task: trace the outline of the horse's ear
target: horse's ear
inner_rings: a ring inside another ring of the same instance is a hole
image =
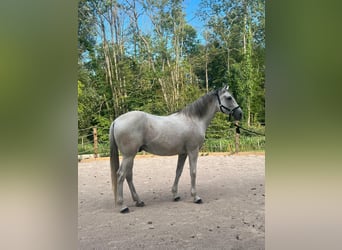
[[[221,89],[228,91],[229,90],[229,86],[225,84],[223,88]]]

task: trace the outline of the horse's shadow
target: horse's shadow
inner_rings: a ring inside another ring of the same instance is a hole
[[[141,198],[144,202],[145,206],[141,208],[137,207],[136,206],[129,192],[124,193],[124,200],[127,206],[133,211],[139,209],[145,209],[157,207],[160,207],[160,209],[177,207],[179,205],[200,206],[200,205],[195,204],[193,198],[190,194],[190,184],[179,185],[179,193],[182,198],[178,201],[174,201],[172,196],[171,189],[164,189],[149,191],[140,192]],[[205,206],[218,200],[226,199],[224,192],[228,191],[229,187],[222,188],[221,186],[217,187],[213,185],[203,184],[198,186],[198,190],[203,198],[203,203]],[[119,209],[119,206],[115,206],[113,195],[103,196],[103,199],[98,203],[98,207],[107,210]],[[215,193],[215,195],[211,194]]]

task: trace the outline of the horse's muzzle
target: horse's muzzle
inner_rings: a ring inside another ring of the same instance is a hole
[[[235,120],[240,121],[242,119],[243,113],[240,107],[236,109],[232,112],[234,113],[232,114]]]

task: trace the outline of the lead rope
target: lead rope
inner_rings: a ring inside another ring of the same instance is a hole
[[[262,136],[265,136],[265,134],[260,133],[253,131],[247,129],[242,127],[235,123],[234,122],[234,126],[236,127],[236,133],[240,134],[240,129],[247,131],[247,132]]]

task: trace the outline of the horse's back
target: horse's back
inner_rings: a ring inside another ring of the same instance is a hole
[[[131,111],[126,113],[125,113],[121,115],[115,119],[115,123],[121,122],[124,121],[129,121],[134,119],[138,119],[143,117],[146,116],[147,113],[146,113],[142,111]]]

